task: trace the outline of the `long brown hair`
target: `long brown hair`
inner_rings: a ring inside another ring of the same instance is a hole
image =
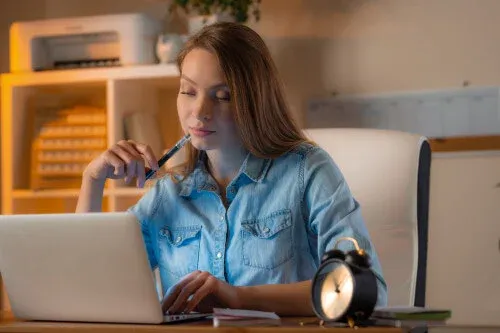
[[[189,39],[177,59],[177,67],[182,73],[182,64],[187,54],[195,48],[202,48],[212,53],[217,57],[230,90],[232,107],[235,111],[234,118],[244,147],[252,154],[261,158],[276,158],[291,150],[301,143],[308,141],[303,134],[291,115],[290,110],[285,98],[283,86],[270,53],[264,41],[255,31],[243,24],[224,22],[210,25],[205,27]],[[200,152],[188,142],[187,147],[187,160],[182,169],[185,176],[194,170]]]

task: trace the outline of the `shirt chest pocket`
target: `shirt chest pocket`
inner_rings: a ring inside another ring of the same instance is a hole
[[[163,227],[159,232],[159,247],[161,259],[160,261],[164,267],[165,270],[177,277],[182,277],[197,269],[198,265],[200,247],[201,231],[201,226],[186,226],[184,227]]]
[[[242,238],[242,256],[243,264],[252,267],[267,269],[272,269],[290,260],[293,256],[293,243],[291,214],[289,210],[280,210],[265,217],[252,220],[247,220],[242,222],[241,236]]]

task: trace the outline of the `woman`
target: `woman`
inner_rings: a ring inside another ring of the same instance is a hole
[[[342,174],[326,152],[308,141],[291,118],[275,66],[266,45],[257,33],[242,24],[221,23],[206,27],[190,39],[177,59],[181,77],[177,105],[179,118],[183,131],[191,134],[187,163],[168,177],[161,178],[130,211],[136,215],[140,223],[152,268],[159,267],[163,287],[169,289],[163,300],[164,310],[173,313],[209,310],[214,307],[241,308],[275,312],[281,315],[313,316],[310,298],[311,281],[324,252],[332,248],[339,237],[353,236],[371,256],[379,283],[378,305],[386,304],[386,287],[378,260],[362,218],[358,203],[353,198]],[[100,211],[105,179],[124,178],[128,182],[137,177],[138,186],[144,186],[145,161],[154,169],[158,169],[157,160],[149,147],[144,144],[130,141],[120,141],[89,164],[84,172],[77,212]]]

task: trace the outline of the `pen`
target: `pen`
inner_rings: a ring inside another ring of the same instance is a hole
[[[190,134],[188,134],[183,137],[169,150],[158,160],[158,167],[160,168],[176,153],[190,140]],[[148,168],[146,168],[146,180],[150,179],[156,172],[155,170]]]

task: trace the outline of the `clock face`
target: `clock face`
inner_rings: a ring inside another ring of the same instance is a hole
[[[321,278],[323,281],[320,287],[321,291],[320,302],[322,310],[328,319],[332,320],[336,320],[342,317],[348,309],[353,297],[354,283],[352,274],[347,265],[339,261],[334,261],[323,267],[321,274]]]

